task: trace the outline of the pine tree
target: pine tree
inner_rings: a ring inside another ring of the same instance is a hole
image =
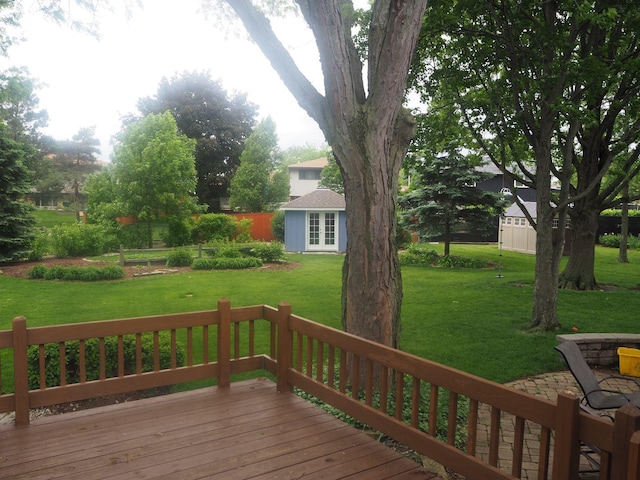
[[[34,229],[35,219],[31,214],[33,207],[25,201],[25,196],[30,190],[29,172],[23,163],[24,151],[20,144],[10,139],[4,126],[0,125],[0,263],[12,261],[24,258],[27,254],[34,236]]]
[[[402,217],[406,227],[422,237],[426,237],[444,234],[445,255],[449,255],[452,232],[455,226],[463,225],[478,233],[489,233],[492,227],[497,225],[499,215],[503,207],[503,201],[499,194],[478,188],[477,183],[487,179],[487,175],[477,169],[471,161],[455,151],[451,151],[446,154],[436,156],[423,164],[418,174],[417,186],[400,198],[400,204],[404,210]]]

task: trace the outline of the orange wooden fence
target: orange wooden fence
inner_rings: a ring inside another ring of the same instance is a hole
[[[237,220],[248,219],[252,220],[251,232],[251,236],[254,240],[271,241],[275,240],[271,227],[271,220],[276,214],[272,212],[262,212],[258,213],[237,213],[229,214]]]

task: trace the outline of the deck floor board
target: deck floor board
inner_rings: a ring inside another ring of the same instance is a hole
[[[383,445],[363,432],[350,427],[308,402],[292,394],[276,392],[275,385],[268,380],[257,379],[234,383],[228,389],[208,388],[42,418],[34,421],[28,427],[0,426],[0,479],[63,479],[94,480],[117,479],[192,479],[257,480],[313,478],[325,480],[348,478],[376,479],[431,479],[435,475]]]

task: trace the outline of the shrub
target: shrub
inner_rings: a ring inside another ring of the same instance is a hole
[[[226,244],[218,248],[214,251],[212,256],[216,258],[239,258],[243,256],[240,250],[237,245],[231,244]]]
[[[205,243],[215,241],[224,241],[232,240],[236,233],[237,223],[233,217],[222,214],[206,214],[200,216],[196,221],[193,227],[192,234],[193,241],[196,243]]]
[[[29,261],[41,261],[43,257],[49,253],[49,234],[45,231],[39,231],[32,242],[31,246],[31,250],[29,251],[28,258]]]
[[[53,253],[57,258],[76,257],[95,255],[99,255],[116,247],[116,239],[103,226],[94,224],[73,223],[56,225],[49,230],[49,244]]]
[[[31,269],[28,273],[29,278],[35,279],[54,280],[77,281],[88,281],[109,280],[120,279],[124,277],[124,271],[120,266],[114,265],[110,265],[100,269],[94,266],[82,267],[69,267],[55,266],[48,268],[44,265],[37,265]]]
[[[253,268],[262,266],[262,262],[260,259],[253,257],[229,258],[219,258],[200,258],[193,261],[192,268],[196,270],[209,270],[238,269]]]
[[[109,265],[102,268],[101,271],[101,280],[113,280],[120,279],[124,278],[124,271],[121,266],[115,265]]]
[[[285,215],[284,211],[278,211],[274,216],[271,221],[271,227],[272,233],[275,239],[281,242],[284,242],[285,228]]]
[[[170,252],[167,256],[166,266],[180,267],[189,266],[192,264],[193,258],[191,252],[187,249],[178,249]]]
[[[59,344],[46,344],[44,349],[45,361],[45,380],[47,388],[60,385],[60,365]],[[80,355],[79,340],[65,343],[66,375],[66,382],[69,384],[80,383]],[[92,338],[85,341],[85,360],[87,381],[99,380],[100,374],[99,339]],[[118,376],[118,337],[105,337],[105,374],[107,378]],[[36,389],[40,387],[39,346],[35,345],[28,348],[28,367],[29,389]],[[124,351],[124,367],[125,375],[136,373],[136,335],[124,335],[123,339]],[[153,371],[154,365],[154,349],[153,334],[142,334],[141,360],[143,372]],[[160,369],[167,369],[171,367],[171,338],[169,332],[159,332],[159,357]],[[176,350],[176,364],[179,368],[185,364],[185,356],[184,347],[178,343]]]
[[[65,275],[65,268],[60,266],[54,266],[50,268],[44,273],[43,279],[46,280],[60,280],[64,279]]]
[[[248,218],[244,218],[236,222],[237,225],[234,237],[235,242],[244,242],[244,243],[252,241],[251,233],[251,229],[253,224],[253,220]]]
[[[600,236],[598,240],[601,245],[612,248],[619,248],[620,246],[621,235],[617,234],[606,234]],[[640,236],[628,235],[627,240],[627,247],[631,249],[636,249],[640,248]]]
[[[193,260],[191,267],[194,270],[210,270],[214,269],[215,265],[215,258],[198,258]]]
[[[167,221],[167,229],[161,232],[161,239],[167,247],[174,247],[188,245],[192,244],[192,225],[190,221],[181,219],[172,218]]]
[[[28,277],[34,279],[43,279],[45,274],[48,270],[46,266],[44,265],[35,265],[28,273]]]
[[[279,242],[258,242],[249,251],[249,255],[259,258],[264,262],[274,262],[283,260],[285,257],[283,244]]]
[[[399,263],[402,265],[423,264],[430,265],[437,261],[438,255],[436,251],[430,248],[427,248],[412,244],[406,250],[399,252]]]
[[[117,237],[120,244],[121,244],[126,248],[138,249],[148,247],[148,233],[147,228],[144,224],[136,223],[138,224],[118,225]]]

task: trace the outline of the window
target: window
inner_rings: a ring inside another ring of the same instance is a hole
[[[320,180],[321,176],[321,170],[315,169],[308,170],[310,169],[308,169],[302,170],[303,169],[299,170],[299,179],[302,180]]]

